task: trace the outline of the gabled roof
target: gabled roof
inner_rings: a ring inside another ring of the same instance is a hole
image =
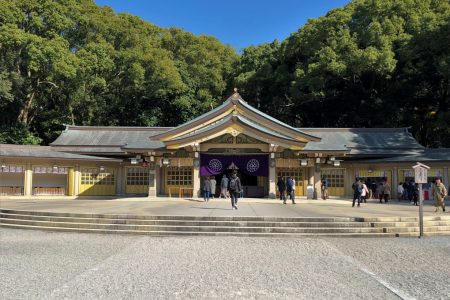
[[[255,123],[263,127],[270,128],[279,133],[285,136],[291,137],[292,139],[304,142],[313,141],[320,141],[320,138],[304,132],[278,120],[252,107],[245,102],[237,92],[236,92],[221,105],[214,109],[194,119],[179,126],[159,134],[152,137],[152,140],[158,140],[166,142],[185,135],[214,123],[232,114],[245,117]]]
[[[216,122],[207,125],[198,130],[191,131],[185,134],[164,142],[169,149],[176,144],[176,147],[183,147],[193,142],[194,141],[201,142],[223,134],[233,132],[236,134],[245,133],[247,135],[268,143],[275,143],[286,148],[294,147],[303,148],[306,142],[300,141],[272,129],[256,123],[241,115],[231,114]]]
[[[52,148],[48,146],[24,145],[0,144],[0,157],[20,158],[24,157],[28,157],[46,159],[74,160],[94,161],[115,162],[121,162],[121,159],[117,159],[75,154],[69,153],[60,152],[52,150]]]

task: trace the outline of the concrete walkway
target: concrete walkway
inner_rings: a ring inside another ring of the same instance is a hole
[[[158,215],[189,216],[259,216],[282,217],[404,217],[418,217],[418,207],[405,202],[392,201],[387,204],[381,204],[374,200],[370,200],[359,207],[351,207],[351,200],[297,200],[296,206],[290,203],[283,205],[281,201],[261,199],[241,199],[238,204],[239,210],[232,210],[230,200],[220,199],[211,199],[210,202],[205,202],[201,199],[137,198],[91,199],[82,199],[64,198],[54,199],[48,198],[34,198],[0,199],[0,208],[5,209],[53,212],[87,213],[106,214]],[[435,207],[427,200],[424,207],[424,216],[449,215],[450,213],[434,213]]]

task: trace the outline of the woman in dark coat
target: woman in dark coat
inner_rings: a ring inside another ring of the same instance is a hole
[[[277,185],[279,192],[280,196],[280,200],[286,201],[285,190],[286,192],[286,184],[283,178],[281,177],[280,177],[277,183]]]

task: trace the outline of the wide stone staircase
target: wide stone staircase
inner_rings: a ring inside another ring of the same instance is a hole
[[[0,226],[7,228],[30,229],[73,232],[135,234],[158,236],[237,236],[272,237],[387,237],[419,236],[418,218],[406,217],[353,218],[349,217],[247,217],[240,216],[220,217],[124,215],[119,214],[109,215],[27,211],[0,209]],[[450,215],[425,216],[424,227],[425,236],[440,235],[450,235]]]

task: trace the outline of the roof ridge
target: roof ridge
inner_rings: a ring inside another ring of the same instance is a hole
[[[332,131],[369,131],[367,132],[376,131],[381,131],[379,130],[386,131],[403,131],[408,132],[409,127],[367,127],[363,128],[351,127],[345,127],[341,128],[337,127],[300,127],[297,129],[302,130],[319,131],[323,130]]]
[[[165,130],[163,129],[169,130],[175,128],[173,127],[162,127],[164,126],[159,127],[153,126],[154,127],[133,126],[93,126],[71,125],[65,125],[66,127],[65,131],[66,130],[108,130],[115,131],[113,130],[132,131],[150,131]]]
[[[0,147],[9,148],[26,147],[44,148],[51,148],[50,146],[46,145],[40,145],[22,144],[0,144]]]

